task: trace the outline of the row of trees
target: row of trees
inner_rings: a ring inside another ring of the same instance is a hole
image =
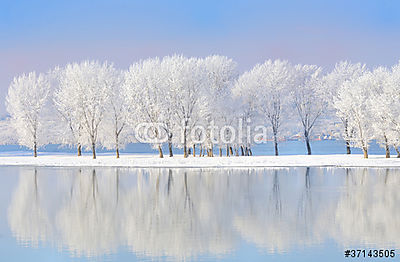
[[[310,140],[312,132],[318,124],[325,129],[332,129],[335,123],[342,121],[341,133],[346,142],[348,154],[351,146],[362,148],[368,158],[368,144],[375,138],[386,150],[389,158],[389,146],[398,147],[400,134],[400,80],[400,64],[390,69],[379,67],[369,72],[365,65],[339,62],[332,72],[324,73],[321,67],[313,65],[296,65],[280,60],[269,60],[240,75],[235,61],[223,56],[211,56],[204,58],[189,58],[179,55],[161,58],[150,58],[133,64],[125,71],[116,69],[112,64],[89,61],[69,64],[62,68],[58,67],[45,74],[30,73],[15,77],[9,88],[6,104],[10,117],[7,122],[17,136],[18,143],[33,149],[35,157],[38,147],[51,143],[76,147],[80,156],[83,148],[91,149],[95,159],[97,146],[115,150],[118,158],[120,149],[130,142],[136,142],[143,138],[159,150],[159,155],[163,158],[162,143],[168,143],[169,155],[173,157],[173,146],[183,149],[185,158],[192,152],[196,156],[196,144],[201,155],[213,156],[215,146],[219,146],[219,156],[225,150],[227,155],[251,155],[251,145],[261,139],[268,139],[265,133],[257,137],[252,131],[262,130],[258,126],[267,126],[278,156],[278,139],[289,132],[298,132],[300,126],[306,145],[307,153],[311,154]]]

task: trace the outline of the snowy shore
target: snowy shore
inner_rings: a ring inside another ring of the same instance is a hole
[[[215,157],[211,158],[207,157],[190,157],[186,159],[179,155],[172,158],[168,157],[161,159],[154,155],[122,155],[120,159],[116,159],[114,155],[99,155],[97,159],[93,159],[89,156],[83,156],[79,157],[65,154],[57,155],[41,155],[36,158],[29,156],[0,156],[0,166],[38,166],[61,167],[81,166],[106,167],[156,167],[203,168],[211,168],[222,167],[226,168],[253,167],[291,167],[310,166],[333,167],[400,167],[400,158],[393,157],[388,159],[381,155],[370,155],[370,159],[364,159],[362,155],[306,155],[274,156],[231,157]]]

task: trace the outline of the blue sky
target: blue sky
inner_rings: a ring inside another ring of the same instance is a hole
[[[395,64],[400,58],[400,1],[374,0],[297,1],[221,0],[186,1],[182,0],[161,1],[136,1],[120,0],[108,1],[80,0],[58,1],[30,0],[24,1],[14,0],[0,0],[0,100],[3,101],[10,82],[15,75],[31,71],[46,71],[56,65],[64,65],[69,62],[87,59],[108,60],[115,62],[116,66],[124,68],[136,60],[154,56],[162,56],[175,53],[182,53],[188,56],[205,56],[209,54],[219,54],[229,56],[238,62],[241,70],[247,70],[255,64],[270,58],[278,58],[287,59],[295,63],[308,63],[317,64],[329,69],[339,60],[347,59],[356,62],[365,62],[370,66]],[[0,116],[5,114],[4,102],[0,102]]]

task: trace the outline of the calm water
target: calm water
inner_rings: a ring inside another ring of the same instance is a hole
[[[0,167],[0,257],[2,261],[179,261],[348,261],[357,259],[344,258],[344,250],[348,248],[358,249],[373,248],[396,249],[396,261],[400,256],[400,169],[353,169],[299,168],[275,169],[149,169]]]

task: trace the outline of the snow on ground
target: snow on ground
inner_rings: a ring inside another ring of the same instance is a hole
[[[400,167],[400,158],[393,157],[388,159],[381,155],[370,155],[370,159],[364,159],[362,155],[310,155],[268,156],[236,157],[190,157],[185,159],[180,155],[172,158],[168,157],[161,159],[156,155],[128,155],[130,154],[121,155],[121,159],[116,159],[114,155],[105,154],[99,155],[97,159],[92,159],[89,155],[79,157],[66,154],[59,154],[55,155],[40,155],[36,158],[22,155],[18,156],[12,156],[6,155],[0,157],[0,165],[25,166],[51,166],[55,167],[86,166],[127,167],[199,167],[197,168],[216,167],[232,168],[241,167],[287,167],[310,166],[349,167]]]

